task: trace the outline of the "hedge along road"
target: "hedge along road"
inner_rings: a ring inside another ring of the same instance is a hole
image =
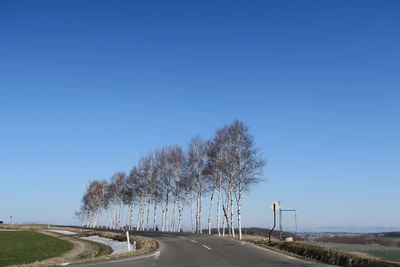
[[[151,254],[137,257],[115,260],[99,263],[99,262],[88,264],[78,265],[83,267],[87,266],[108,266],[121,267],[136,266],[145,267],[149,266],[172,267],[189,266],[194,267],[205,266],[218,267],[243,266],[247,267],[254,266],[256,267],[261,266],[298,266],[302,267],[311,266],[332,266],[303,260],[291,257],[264,249],[256,247],[247,243],[236,240],[214,236],[202,235],[197,235],[185,233],[142,233],[146,236],[155,239],[160,245],[160,250]]]

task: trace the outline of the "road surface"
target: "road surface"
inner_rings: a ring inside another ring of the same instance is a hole
[[[274,267],[287,266],[298,266],[302,267],[309,266],[331,266],[298,259],[264,249],[236,240],[214,236],[203,235],[167,233],[146,233],[145,235],[156,240],[160,245],[159,251],[147,255],[134,258],[130,258],[111,260],[107,262],[98,262],[94,263],[77,265],[83,267],[103,266],[122,267],[187,267],[198,267],[202,266],[213,267],[231,267],[235,266],[248,267],[270,266]]]

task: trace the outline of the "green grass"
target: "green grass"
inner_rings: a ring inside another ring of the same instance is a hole
[[[17,264],[23,264],[30,263],[58,256],[72,249],[73,248],[73,244],[67,241],[35,232],[27,231],[19,231],[15,232],[0,232],[0,266],[7,266]]]

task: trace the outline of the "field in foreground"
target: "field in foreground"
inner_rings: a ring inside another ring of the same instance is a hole
[[[72,249],[74,245],[67,241],[43,234],[30,231],[16,231],[14,232],[0,232],[0,266],[7,266],[17,264],[21,264],[30,263],[58,256]]]
[[[400,247],[395,247],[378,245],[358,244],[351,244],[329,243],[321,243],[321,245],[338,251],[365,254],[368,256],[380,259],[387,260],[400,263]]]

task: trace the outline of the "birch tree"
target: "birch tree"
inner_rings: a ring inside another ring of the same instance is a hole
[[[191,141],[189,145],[188,158],[188,166],[189,170],[194,182],[194,188],[196,192],[197,196],[196,225],[196,233],[202,233],[202,201],[203,195],[205,188],[206,183],[205,174],[205,170],[207,159],[207,150],[205,142],[198,136],[195,136]]]
[[[222,194],[222,177],[223,177],[221,169],[221,145],[217,140],[213,140],[208,143],[207,148],[207,152],[208,160],[206,170],[206,174],[208,178],[209,190],[211,194],[210,197],[210,201],[208,221],[208,231],[211,235],[212,212],[213,208],[213,202],[215,191],[218,195],[217,206],[217,212],[216,216],[217,220],[217,232],[219,236],[221,235],[220,228],[220,210]]]
[[[127,179],[125,183],[125,202],[128,206],[127,227],[128,225],[129,230],[133,230],[133,218],[134,214],[135,204],[138,198],[139,184],[139,171],[137,167],[136,166],[131,169],[131,170]]]
[[[190,142],[186,150],[176,145],[163,148],[140,158],[136,166],[132,168],[128,177],[122,172],[115,173],[108,182],[104,180],[90,182],[82,198],[82,205],[78,213],[82,224],[88,227],[103,227],[117,229],[126,225],[132,230],[134,226],[133,219],[136,207],[137,213],[136,230],[150,230],[151,224],[150,218],[153,217],[152,228],[154,232],[157,228],[157,207],[161,205],[161,231],[180,231],[182,227],[183,210],[188,203],[191,207],[191,222],[192,232],[202,233],[203,198],[209,197],[210,203],[208,210],[208,231],[210,235],[215,217],[218,235],[224,236],[226,228],[231,236],[235,237],[235,218],[237,223],[238,237],[242,239],[242,205],[244,193],[249,191],[262,177],[262,172],[265,162],[250,133],[247,126],[241,121],[234,122],[217,130],[214,137],[208,141],[203,141],[199,136],[195,136]],[[169,209],[172,201],[172,213]],[[217,193],[217,202],[214,208]],[[153,211],[151,216],[151,206]],[[236,216],[234,211],[236,207]]]
[[[263,168],[266,163],[259,151],[255,146],[254,140],[253,136],[249,134],[248,127],[243,122],[235,121],[230,125],[223,129],[222,135],[225,142],[224,146],[226,158],[225,157],[223,168],[229,178],[230,201],[231,201],[230,207],[231,217],[232,218],[233,207],[232,202],[232,194],[233,192],[236,200],[238,227],[239,239],[242,239],[241,212],[241,201],[244,192],[250,190],[252,186],[261,180]],[[234,231],[233,225],[231,230]]]
[[[168,167],[167,176],[171,176],[168,179],[172,189],[173,189],[173,208],[170,229],[172,231],[176,231],[176,226],[177,228],[176,222],[177,208],[180,210],[177,212],[181,212],[181,208],[182,186],[182,179],[184,175],[185,163],[184,154],[182,149],[178,146],[173,146],[168,148],[167,153],[167,157]]]

